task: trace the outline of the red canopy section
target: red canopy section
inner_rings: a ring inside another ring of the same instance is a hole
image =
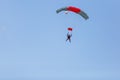
[[[75,7],[71,6],[68,6],[67,9],[69,11],[76,12],[74,13],[79,13],[81,11],[80,8]]]

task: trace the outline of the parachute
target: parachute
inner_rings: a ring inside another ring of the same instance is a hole
[[[62,11],[70,11],[80,15],[86,20],[89,19],[88,15],[83,11],[79,8],[72,6],[67,6],[69,7],[64,7],[56,10],[56,13],[58,13]]]

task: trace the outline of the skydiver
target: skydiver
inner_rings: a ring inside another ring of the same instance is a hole
[[[69,32],[67,33],[67,37],[66,42],[68,39],[71,44],[71,40],[72,34],[69,34]]]

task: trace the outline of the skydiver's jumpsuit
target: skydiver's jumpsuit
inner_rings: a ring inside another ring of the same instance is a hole
[[[70,43],[71,41],[72,34],[67,33],[67,37],[66,42],[68,39]]]

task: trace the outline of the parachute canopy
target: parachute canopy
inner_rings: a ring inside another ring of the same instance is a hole
[[[68,31],[71,31],[74,30],[70,27],[69,26]]]
[[[64,7],[56,10],[56,13],[58,13],[62,11],[70,11],[80,15],[86,20],[89,18],[87,14],[79,8],[72,6],[67,6],[69,7]]]

